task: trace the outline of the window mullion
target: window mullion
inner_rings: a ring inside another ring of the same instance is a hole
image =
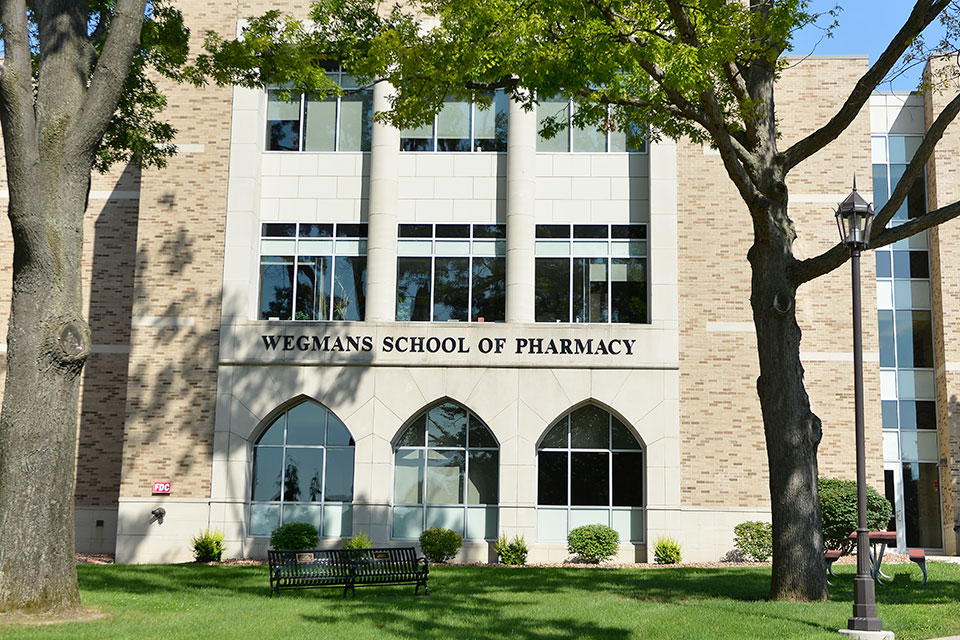
[[[300,97],[300,109],[299,130],[298,151],[304,151],[305,147],[305,142],[304,137],[305,129],[306,111],[305,107],[306,101],[306,97],[305,93],[301,92]]]

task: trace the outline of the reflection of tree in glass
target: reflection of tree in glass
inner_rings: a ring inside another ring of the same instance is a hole
[[[312,502],[316,502],[320,501],[321,493],[321,485],[322,483],[318,472],[311,478],[309,487],[310,501]]]
[[[466,447],[465,433],[467,422],[466,410],[459,406],[451,403],[446,403],[436,407],[429,412],[428,417],[429,422],[428,431],[430,438],[430,444],[436,446],[457,446]]]
[[[501,258],[473,258],[473,308],[472,312],[473,318],[483,317],[485,321],[504,321],[505,307],[505,260]]]
[[[612,303],[612,322],[643,323],[647,322],[647,309],[645,263],[643,259],[614,259],[614,268],[622,266],[626,269],[626,280],[615,280],[611,283]]]
[[[398,277],[397,296],[397,320],[429,320],[430,316],[429,301],[430,294],[429,289],[430,267],[429,258],[425,259],[401,259]]]
[[[273,298],[267,303],[265,317],[276,317],[282,319],[290,319],[292,287],[288,286],[273,286]]]
[[[271,148],[274,150],[298,150],[299,146],[298,136],[299,136],[299,120],[273,121],[270,126],[271,138]]]
[[[434,321],[460,320],[467,321],[468,287],[468,258],[436,258],[435,263],[435,286]]]
[[[334,280],[333,315],[334,320],[363,320],[364,315],[365,299],[366,259],[362,257],[358,258],[342,258],[337,258]]]
[[[300,491],[298,475],[298,469],[295,463],[291,462],[286,467],[284,479],[284,501],[295,502],[299,500],[300,496]]]

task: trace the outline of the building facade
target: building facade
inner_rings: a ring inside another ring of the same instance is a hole
[[[715,151],[683,140],[631,144],[624,135],[571,128],[549,141],[537,137],[539,118],[575,110],[576,105],[545,99],[530,113],[497,94],[490,109],[450,101],[431,126],[403,132],[371,120],[373,111],[386,109],[390,87],[380,85],[326,101],[256,90],[170,86],[169,118],[179,131],[179,155],[162,171],[127,170],[95,178],[87,226],[88,303],[94,346],[84,377],[76,496],[78,550],[115,553],[120,563],[191,560],[189,538],[207,527],[225,531],[228,556],[263,557],[271,529],[288,520],[316,524],[326,547],[363,530],[377,544],[411,544],[425,527],[446,526],[464,534],[463,561],[496,560],[491,544],[501,533],[525,535],[534,562],[566,560],[566,533],[579,524],[602,522],[620,531],[622,561],[645,561],[650,543],[664,535],[680,540],[686,560],[717,560],[732,548],[733,527],[746,520],[769,519],[769,495],[746,256],[753,237],[749,218]],[[957,409],[960,321],[951,287],[960,270],[960,224],[954,223],[875,253],[876,264],[864,261],[868,479],[894,502],[899,544],[955,554],[960,450]],[[788,184],[800,258],[816,254],[837,242],[833,213],[856,174],[863,196],[880,206],[890,194],[926,127],[945,102],[938,95],[878,94],[839,139],[792,173]],[[843,268],[803,287],[798,298],[807,389],[824,426],[819,456],[822,476],[854,477],[849,274]],[[788,69],[776,90],[784,146],[826,121],[868,65],[865,58],[813,57]],[[960,198],[960,184],[951,166],[960,151],[960,128],[953,126],[895,221]],[[183,3],[192,30],[234,33],[240,20],[262,6],[196,7]],[[346,88],[353,82],[333,65],[328,72]],[[13,245],[6,236],[1,264],[10,265]],[[150,515],[159,506],[167,511],[162,523]]]

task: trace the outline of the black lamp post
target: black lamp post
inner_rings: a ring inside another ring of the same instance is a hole
[[[854,583],[854,595],[853,616],[848,619],[848,629],[859,631],[882,631],[882,621],[877,615],[874,581],[870,569],[869,551],[870,547],[867,521],[865,440],[864,427],[862,353],[860,262],[861,251],[867,248],[874,215],[873,208],[857,193],[855,179],[853,190],[840,204],[835,214],[842,242],[850,249],[852,270],[853,332],[855,398],[856,452],[858,525],[857,530],[857,573]]]

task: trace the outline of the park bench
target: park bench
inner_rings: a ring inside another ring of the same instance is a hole
[[[349,589],[355,597],[355,587],[365,585],[416,584],[415,594],[419,594],[420,585],[424,587],[425,595],[429,595],[427,581],[429,569],[427,560],[422,557],[418,558],[413,547],[398,548],[318,550],[268,550],[271,596],[285,589],[335,587],[343,586],[345,597]]]

